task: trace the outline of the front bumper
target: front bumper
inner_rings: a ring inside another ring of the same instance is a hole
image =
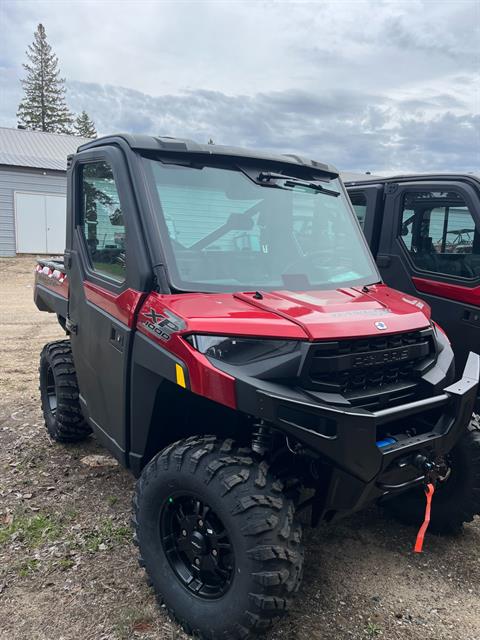
[[[418,471],[405,465],[399,475],[399,463],[418,451],[433,459],[447,454],[454,446],[470,421],[477,395],[480,372],[480,355],[470,353],[461,379],[445,388],[439,395],[372,412],[359,408],[346,408],[306,401],[304,395],[294,392],[282,395],[280,385],[262,384],[260,380],[237,379],[238,408],[273,425],[302,444],[308,450],[333,466],[329,490],[323,508],[324,513],[331,513],[330,519],[355,510],[388,493],[404,489],[421,480]],[[402,435],[394,443],[379,447],[377,443],[388,430],[388,425],[395,425],[396,432],[401,431]],[[409,427],[416,420],[416,429]],[[419,420],[423,425],[423,429],[418,429]]]

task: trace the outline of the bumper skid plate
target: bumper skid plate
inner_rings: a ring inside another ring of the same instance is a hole
[[[332,509],[332,513],[352,511],[385,494],[380,478],[401,460],[418,451],[428,452],[429,457],[436,458],[447,454],[453,447],[469,423],[475,406],[480,374],[480,355],[470,353],[460,380],[444,388],[439,395],[372,412],[359,408],[340,408],[287,397],[270,391],[257,389],[257,416],[275,425],[288,435],[292,436],[310,450],[332,463],[334,470],[324,510]],[[410,435],[409,422],[428,414],[436,418],[429,429],[417,435]],[[402,438],[378,437],[378,432],[388,433],[387,424],[405,422],[404,434]],[[398,488],[408,488],[415,480],[398,485]]]

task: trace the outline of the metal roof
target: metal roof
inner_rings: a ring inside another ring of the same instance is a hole
[[[71,135],[50,133],[39,131],[26,130],[0,127],[0,165],[46,169],[66,171],[67,167],[67,156],[76,152],[78,146],[87,143],[89,139]]]
[[[189,154],[203,156],[221,156],[236,159],[256,159],[285,164],[298,165],[327,173],[334,177],[338,176],[338,171],[334,166],[305,158],[298,155],[290,154],[281,155],[254,149],[249,149],[219,145],[200,144],[192,140],[176,138],[165,136],[151,136],[147,135],[119,133],[94,140],[82,146],[81,151],[108,144],[115,144],[126,143],[130,148],[137,150],[162,153],[170,156],[178,154]]]

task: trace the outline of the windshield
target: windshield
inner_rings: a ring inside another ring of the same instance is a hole
[[[373,261],[338,180],[310,184],[299,179],[270,181],[266,184],[258,184],[241,170],[212,166],[197,168],[164,163],[159,160],[144,159],[150,168],[159,202],[158,213],[160,225],[169,241],[164,246],[169,262],[169,274],[175,289],[191,291],[246,291],[283,288],[301,290],[370,284],[379,280]]]

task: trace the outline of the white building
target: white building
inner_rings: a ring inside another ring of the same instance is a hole
[[[75,152],[77,147],[89,140],[75,136],[0,127],[0,256],[13,256],[18,253],[51,254],[63,253],[65,245],[66,201],[66,178],[67,156]]]

